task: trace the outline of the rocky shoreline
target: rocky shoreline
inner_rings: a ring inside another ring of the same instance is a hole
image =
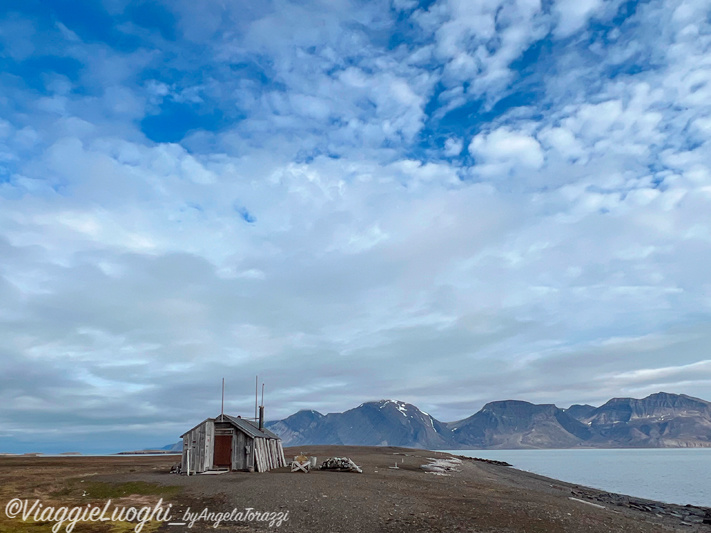
[[[469,460],[473,461],[480,462],[497,466],[505,466],[509,467],[514,466],[507,462],[482,458],[472,457],[460,455],[453,455],[462,460]]]
[[[577,486],[571,490],[572,496],[602,505],[619,506],[654,515],[658,517],[669,517],[690,525],[703,524],[711,526],[711,509],[690,505],[681,505],[671,504],[602,491],[590,488]]]
[[[667,517],[678,520],[689,525],[702,524],[711,526],[711,508],[702,507],[691,505],[679,505],[644,499],[582,486],[574,485],[571,489],[571,498],[593,503],[602,506],[620,506],[646,513],[650,513],[660,518]],[[458,455],[454,455],[461,460],[468,460],[498,466],[512,467],[509,462]]]

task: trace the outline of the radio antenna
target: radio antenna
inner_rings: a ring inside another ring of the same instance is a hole
[[[222,392],[221,411],[221,420],[224,420],[224,400],[225,384],[225,380],[223,376],[222,381]]]

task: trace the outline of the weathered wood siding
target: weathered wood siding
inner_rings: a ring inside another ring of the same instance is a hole
[[[286,466],[286,463],[280,439],[257,438],[255,441],[255,458],[256,466],[255,470],[258,472],[265,472],[272,469]]]
[[[253,467],[251,450],[253,445],[252,438],[240,431],[236,431],[235,439],[233,439],[232,462],[232,470],[248,470]]]
[[[258,438],[254,440],[255,448],[254,452],[255,458],[255,470],[258,472],[264,472],[268,470],[266,466],[265,459],[266,452],[264,443],[265,439]]]
[[[208,419],[184,435],[183,440],[183,449],[181,465],[181,472],[188,472],[188,451],[190,454],[190,474],[203,472],[212,466],[214,454],[214,437],[215,431],[214,424],[214,420]]]
[[[278,467],[283,467],[287,466],[287,463],[285,458],[283,449],[282,442],[281,440],[276,440],[275,443],[276,448],[276,452],[278,459],[279,463]]]

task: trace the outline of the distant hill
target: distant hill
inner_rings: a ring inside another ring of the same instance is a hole
[[[161,450],[164,450],[172,452],[182,452],[183,448],[183,442],[181,441],[175,442],[177,443],[167,445],[161,448]]]
[[[580,421],[587,423],[592,433],[591,442],[604,444],[610,442],[627,447],[711,447],[711,403],[685,395],[670,394],[661,392],[640,400],[631,398],[614,398],[590,413]]]
[[[301,410],[285,419],[274,422],[265,422],[266,428],[279,435],[284,443],[291,442],[297,443],[321,441],[320,433],[324,432],[318,428],[320,420],[324,418],[324,415],[314,410]]]
[[[561,409],[552,404],[538,405],[523,401],[509,400],[488,403],[478,412],[463,420],[447,423],[441,422],[411,404],[392,400],[365,403],[342,413],[321,414],[315,411],[300,411],[282,420],[267,422],[266,427],[281,436],[285,446],[315,444],[404,446],[435,449],[498,448],[561,448],[584,447],[612,448],[627,447],[711,447],[711,403],[688,396],[661,392],[642,399],[615,398],[598,407],[587,405],[574,405],[567,409]]]
[[[442,447],[449,444],[449,431],[446,425],[436,420],[413,405],[402,402],[387,400],[362,404],[358,407],[342,413],[333,413],[326,415],[313,411],[301,411],[283,420],[266,423],[266,427],[281,436],[285,445],[311,444],[354,445],[385,445],[430,448]]]
[[[581,405],[577,404],[575,405],[571,405],[568,409],[563,409],[566,413],[574,418],[579,421],[589,416],[596,408],[595,406],[585,404]]]
[[[552,404],[537,405],[522,401],[507,400],[486,404],[480,411],[468,418],[448,425],[452,432],[451,438],[456,447],[487,448],[564,448],[576,446],[580,441],[590,438],[590,431],[587,426]]]

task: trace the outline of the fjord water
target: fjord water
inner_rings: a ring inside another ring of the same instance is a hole
[[[661,449],[567,449],[545,450],[449,450],[453,454],[505,461],[516,468],[564,481],[617,493],[670,503],[711,507],[711,448]]]

